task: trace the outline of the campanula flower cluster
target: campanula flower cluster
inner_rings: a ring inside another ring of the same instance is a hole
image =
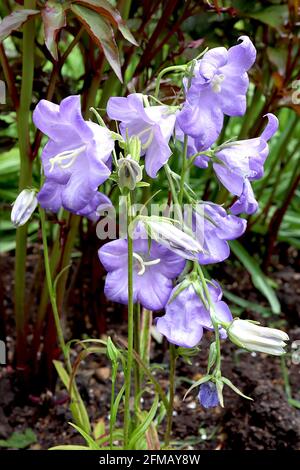
[[[230,255],[229,241],[242,237],[248,222],[239,214],[252,214],[259,208],[250,182],[263,177],[264,164],[269,152],[268,142],[278,129],[278,120],[271,112],[265,116],[267,123],[261,135],[252,139],[222,143],[217,142],[222,129],[224,116],[244,116],[246,109],[246,96],[249,83],[248,72],[255,60],[256,50],[250,39],[243,35],[236,46],[229,48],[219,47],[209,50],[198,60],[186,66],[182,88],[184,99],[167,105],[140,93],[133,93],[125,97],[111,97],[107,102],[107,121],[114,131],[108,129],[102,119],[99,124],[83,120],[79,96],[71,96],[63,100],[59,105],[43,100],[38,103],[33,116],[34,124],[48,139],[41,156],[44,180],[36,199],[46,211],[57,212],[61,209],[98,221],[102,208],[112,204],[107,196],[99,192],[99,187],[110,178],[111,184],[119,187],[120,193],[126,197],[139,188],[151,185],[151,178],[167,182],[172,200],[175,205],[179,191],[190,209],[177,208],[177,217],[144,216],[129,209],[130,221],[133,225],[132,234],[110,241],[101,246],[98,253],[100,261],[107,272],[104,291],[109,300],[127,305],[129,301],[129,267],[131,265],[133,302],[149,310],[160,312],[155,320],[155,327],[169,342],[182,348],[196,348],[206,331],[214,332],[216,340],[212,349],[207,377],[200,385],[199,399],[204,407],[211,407],[223,402],[222,395],[223,382],[231,386],[220,374],[220,339],[228,339],[245,349],[277,355],[283,354],[287,335],[277,330],[265,328],[243,320],[234,320],[217,281],[206,279],[201,266],[225,261]],[[197,200],[184,179],[186,164],[191,158],[199,173],[211,167],[217,179],[231,195],[227,199],[234,202],[224,206],[208,201]],[[13,208],[13,220],[16,225],[27,221],[36,206],[35,194],[26,191]],[[175,162],[183,168],[181,176],[170,170],[179,144],[182,148],[181,157],[188,161]],[[143,183],[143,169],[148,177]]]
[[[45,180],[37,197],[40,204],[43,208],[57,213],[61,207],[73,213],[97,220],[99,209],[103,204],[110,204],[109,200],[105,195],[98,192],[98,188],[111,174],[110,163],[111,153],[114,147],[114,142],[108,130],[90,121],[84,121],[81,112],[80,96],[71,96],[61,101],[59,106],[45,100],[39,102],[33,114],[33,119],[37,128],[47,135],[49,139],[42,152],[41,156]]]

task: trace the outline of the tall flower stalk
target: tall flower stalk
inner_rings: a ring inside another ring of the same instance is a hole
[[[124,449],[128,448],[131,422],[130,402],[131,396],[131,380],[132,376],[133,354],[134,328],[134,313],[133,290],[133,244],[131,226],[132,228],[132,217],[131,196],[129,191],[127,198],[127,232],[128,254],[128,341],[127,356],[125,380],[125,391],[124,414]]]
[[[17,110],[17,119],[18,137],[20,157],[20,170],[19,189],[20,191],[31,186],[32,180],[32,166],[30,136],[30,108],[32,100],[33,81],[34,71],[34,58],[35,50],[34,46],[35,36],[35,20],[31,19],[23,26],[22,57],[22,73],[21,92],[19,106]],[[26,367],[27,350],[26,345],[27,337],[25,311],[26,267],[27,237],[28,225],[26,224],[17,229],[16,238],[15,271],[15,312],[17,336],[17,363],[20,368]],[[25,9],[35,9],[36,5],[36,0],[25,0],[24,5]]]

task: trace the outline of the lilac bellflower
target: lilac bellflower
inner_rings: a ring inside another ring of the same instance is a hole
[[[274,135],[278,128],[278,118],[274,115],[270,113],[265,116],[268,118],[268,123],[260,137],[245,140],[230,142],[222,146],[220,150],[216,152],[213,161],[213,167],[217,177],[227,190],[239,198],[230,209],[233,214],[239,214],[243,212],[248,214],[252,214],[257,210],[258,204],[254,196],[250,182],[259,179],[263,176],[264,168],[264,164],[269,152],[268,140]]]
[[[171,154],[171,150],[168,144],[174,129],[176,118],[174,110],[168,106],[154,106],[144,107],[142,94],[134,93],[125,98],[123,97],[111,97],[108,102],[107,109],[107,113],[110,118],[120,121],[120,130],[123,138],[135,136],[139,137],[142,145],[142,150],[141,155],[145,155],[145,168],[147,173],[150,177],[155,178],[158,171],[168,160]]]
[[[34,123],[49,139],[43,150],[41,158],[45,177],[45,183],[38,195],[38,199],[43,208],[55,211],[62,207],[76,214],[85,213],[95,214],[96,205],[100,200],[97,195],[98,187],[110,176],[109,160],[114,144],[109,130],[94,123],[84,120],[81,113],[80,96],[71,96],[66,98],[58,105],[45,100],[39,102],[33,114]]]
[[[197,254],[199,263],[203,265],[220,262],[228,258],[230,254],[230,250],[228,240],[232,240],[238,238],[245,232],[247,224],[246,220],[231,214],[227,214],[226,210],[220,205],[208,202],[203,202],[196,205],[191,215],[191,220],[187,221],[187,225],[191,224],[192,229],[199,242],[203,247],[203,251]],[[186,213],[186,218],[189,218],[189,213]]]
[[[196,64],[191,81],[190,88],[186,90],[186,101],[181,111],[178,115],[177,121],[183,132],[187,135],[197,139],[198,150],[206,150],[215,142],[219,135],[222,127],[224,114],[230,116],[243,116],[246,109],[246,94],[249,83],[247,72],[254,63],[256,56],[256,50],[250,39],[246,36],[241,36],[239,44],[227,50],[223,47],[219,47],[209,50]]]
[[[170,299],[166,307],[166,314],[156,320],[156,327],[159,332],[167,338],[170,343],[187,348],[195,347],[200,341],[203,335],[203,329],[213,330],[213,326],[209,310],[196,292],[192,283],[188,287],[180,291],[176,294],[177,289],[180,289],[180,285],[175,287],[170,295]],[[208,287],[209,293],[214,306],[215,314],[219,320],[228,323],[232,321],[232,316],[228,306],[222,299],[222,290],[217,282],[213,281]],[[221,337],[226,338],[226,331],[221,327],[220,332]]]
[[[211,408],[215,407],[219,405],[219,401],[218,394],[216,386],[213,382],[209,381],[200,385],[198,397],[200,404],[205,408]]]
[[[186,260],[154,241],[152,241],[149,249],[148,239],[134,239],[133,242],[133,298],[135,303],[140,302],[143,307],[152,310],[159,310],[165,307],[173,287],[172,280],[178,276],[184,268]],[[124,304],[128,304],[128,243],[126,239],[118,239],[105,244],[98,252],[100,260],[104,267],[108,272],[105,283],[104,291],[107,298],[114,301]]]

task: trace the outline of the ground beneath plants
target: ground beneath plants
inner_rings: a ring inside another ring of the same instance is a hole
[[[227,341],[222,344],[222,373],[247,395],[252,397],[253,401],[245,400],[228,389],[224,388],[225,406],[206,411],[199,404],[195,390],[183,402],[183,397],[191,382],[200,378],[205,372],[210,332],[202,342],[200,354],[192,358],[192,364],[187,364],[182,358],[177,363],[178,381],[176,390],[172,446],[183,449],[225,449],[234,450],[257,449],[300,449],[300,410],[289,405],[286,397],[280,359],[260,354],[249,354],[237,349]],[[26,397],[20,391],[18,375],[12,363],[8,367],[0,366],[0,441],[9,438],[14,431],[21,432],[31,427],[36,436],[36,442],[27,446],[32,449],[47,449],[53,445],[83,443],[77,432],[67,423],[72,420],[68,408],[67,395],[60,382],[56,383],[55,391],[45,390],[40,394],[31,393]],[[66,333],[76,337],[86,334],[92,337],[99,337],[99,330],[106,328],[106,335],[126,337],[126,312],[123,308],[106,303],[100,295],[89,304],[91,284],[95,285],[95,280],[91,282],[91,270],[88,261],[74,270],[74,277],[70,285],[71,294],[65,308],[67,312]],[[292,341],[300,340],[300,279],[299,269],[300,263],[299,252],[283,246],[274,257],[270,276],[278,283],[278,294],[282,307],[282,315],[263,318],[254,309],[243,312],[242,317],[259,320],[263,323],[285,328]],[[108,360],[102,356],[91,355],[82,363],[77,376],[77,382],[93,423],[103,420],[107,424],[108,405],[110,400],[110,372]],[[254,289],[248,274],[242,267],[233,263],[220,267],[216,267],[214,275],[228,291],[251,302],[268,307],[264,298]],[[10,361],[14,350],[14,328],[12,312],[13,261],[9,255],[1,255],[2,282],[0,291],[2,324],[5,319]],[[151,353],[152,361],[162,366],[155,373],[163,387],[167,387],[168,350],[165,343],[160,344],[153,340]],[[288,354],[286,360],[288,367],[293,398],[300,400],[300,365],[294,364]],[[39,250],[33,247],[29,260],[29,277],[33,275]],[[99,286],[92,292],[101,292],[101,278],[103,273],[99,270]],[[151,388],[145,396],[145,407],[151,400]],[[93,318],[93,306],[96,302],[100,312],[96,312],[97,319]],[[32,335],[29,331],[29,343]]]

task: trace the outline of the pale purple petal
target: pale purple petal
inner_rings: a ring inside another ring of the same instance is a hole
[[[250,215],[256,212],[258,207],[258,203],[255,199],[253,191],[250,182],[246,179],[244,183],[244,185],[242,193],[237,201],[231,206],[230,210],[233,214],[237,215],[241,213],[245,213]]]
[[[62,206],[61,196],[61,192],[64,187],[57,183],[53,181],[45,181],[41,189],[37,195],[38,203],[45,209],[57,213]]]
[[[200,387],[198,397],[200,403],[203,407],[207,409],[215,407],[219,405],[219,400],[217,391],[216,386],[213,382],[208,381],[200,385]]]
[[[163,309],[167,303],[171,293],[173,285],[172,284],[172,280],[166,277],[159,271],[153,266],[147,269],[144,275],[140,276],[137,274],[134,278],[133,284],[137,291],[137,300],[146,308],[154,311]]]
[[[162,317],[157,319],[156,324],[157,330],[167,338],[170,343],[178,345],[182,347],[190,348],[196,346],[200,341],[203,334],[203,330],[199,316],[199,303],[198,299],[195,295],[194,288],[191,286],[182,292],[172,301],[166,306],[166,314]],[[171,293],[171,298],[176,290],[176,289]]]
[[[107,243],[100,248],[98,252],[99,258],[104,267],[108,272],[122,268],[127,266],[128,255],[128,251],[127,240],[123,239],[119,239]]]

